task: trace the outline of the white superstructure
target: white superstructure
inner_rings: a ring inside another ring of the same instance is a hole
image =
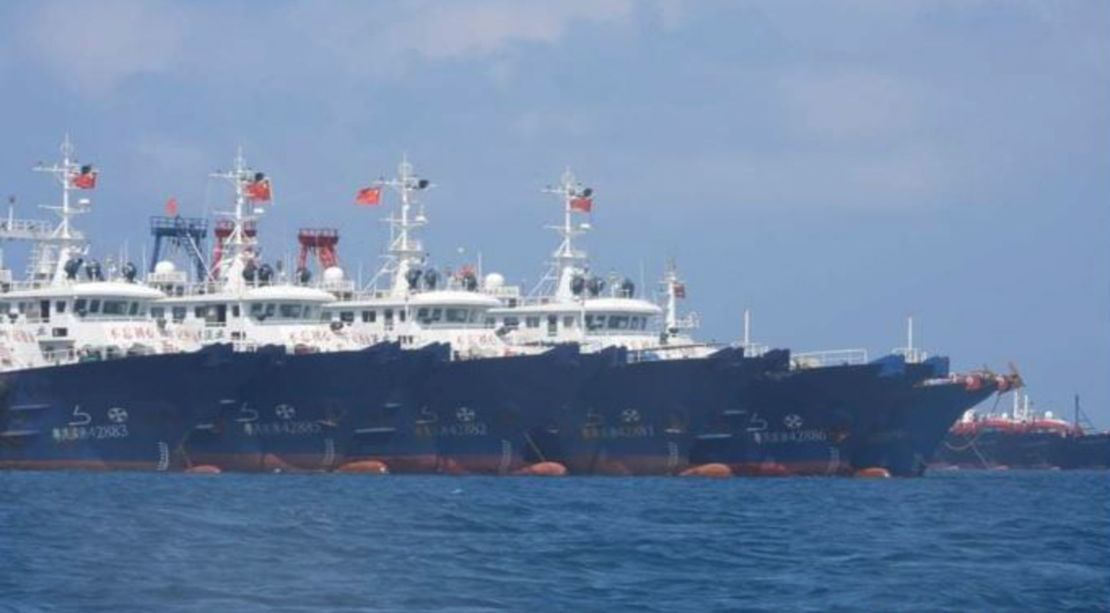
[[[487,315],[502,303],[484,290],[497,276],[480,279],[480,270],[466,266],[450,275],[431,266],[417,231],[428,222],[418,196],[432,185],[429,181],[416,175],[412,163],[402,158],[396,178],[376,180],[373,189],[389,188],[399,196],[399,210],[387,218],[391,231],[390,244],[384,264],[365,289],[326,306],[326,310],[342,332],[363,345],[384,341],[400,341],[404,347],[418,347],[433,343],[450,343],[455,358],[503,356],[515,352],[495,334]]]
[[[91,203],[88,197],[76,198],[75,192],[84,192],[95,188],[96,172],[90,165],[80,165],[74,157],[74,148],[67,137],[61,147],[62,161],[51,165],[36,165],[35,171],[48,173],[58,182],[62,190],[60,204],[41,207],[59,215],[58,223],[16,219],[13,212],[0,225],[0,239],[33,242],[33,248],[26,281],[13,281],[10,270],[0,271],[0,370],[131,355],[195,350],[200,346],[188,341],[173,339],[160,330],[150,316],[151,305],[163,296],[162,292],[138,282],[136,266],[128,262],[118,266],[109,261],[103,265],[91,258],[89,246],[83,234],[73,224],[74,217],[90,211]]]
[[[249,168],[240,151],[236,156],[231,171],[213,173],[212,177],[228,181],[234,189],[234,210],[222,214],[223,231],[216,234],[217,243],[208,279],[188,282],[185,273],[177,270],[171,262],[160,262],[148,279],[169,294],[154,307],[153,314],[171,337],[204,344],[230,343],[240,350],[252,350],[265,345],[284,346],[287,351],[299,353],[353,349],[358,346],[344,335],[332,330],[323,312],[323,306],[335,299],[332,294],[320,289],[290,284],[278,278],[273,266],[262,261],[255,225],[265,212],[264,203],[271,199],[269,178]]]
[[[522,346],[538,346],[569,342],[580,343],[584,350],[596,350],[611,346],[622,346],[632,350],[652,353],[656,357],[687,357],[708,354],[713,349],[693,341],[682,332],[696,324],[694,318],[678,318],[676,302],[684,296],[684,288],[673,267],[668,271],[663,286],[665,308],[636,296],[636,289],[631,280],[617,278],[605,279],[591,272],[586,251],[575,245],[574,239],[592,229],[588,222],[576,222],[575,215],[587,215],[592,207],[593,190],[582,186],[569,170],[562,175],[559,185],[544,190],[558,196],[563,210],[562,225],[548,226],[559,234],[562,241],[553,253],[549,270],[525,299],[506,300],[502,306],[492,311],[495,326],[508,342]]]

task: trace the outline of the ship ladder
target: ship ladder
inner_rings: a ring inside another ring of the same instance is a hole
[[[156,470],[160,472],[163,472],[168,470],[170,462],[170,453],[169,446],[166,442],[160,441],[157,444],[159,458]]]

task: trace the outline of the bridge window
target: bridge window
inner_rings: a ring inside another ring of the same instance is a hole
[[[302,305],[285,303],[279,306],[279,317],[282,319],[299,319],[302,317],[303,309]]]
[[[587,330],[593,331],[604,328],[606,319],[605,315],[586,315],[585,319]]]
[[[527,328],[538,328],[540,325],[540,317],[527,317],[525,322]]]
[[[156,319],[160,319],[164,318],[165,313],[165,309],[162,307],[151,307],[151,316]]]
[[[362,321],[365,323],[372,323],[376,321],[376,311],[370,310],[368,311],[362,311]]]
[[[139,309],[139,302],[130,302],[129,315],[134,316],[138,315]]]
[[[255,303],[251,305],[250,312],[251,316],[261,321],[274,316],[277,310],[275,303]]]
[[[344,323],[353,323],[355,318],[354,312],[350,311],[345,311],[340,313],[339,320]]]
[[[67,305],[66,301],[57,301],[55,304],[55,312],[61,314],[66,312],[66,305]]]
[[[101,301],[96,299],[91,299],[89,305],[89,313],[96,314],[100,312]]]
[[[180,323],[184,321],[186,317],[187,311],[186,307],[180,306],[182,307],[172,307],[172,318],[174,323]]]
[[[563,329],[573,329],[575,326],[576,317],[572,316],[564,316],[563,321]]]
[[[624,316],[612,315],[609,319],[609,328],[619,330],[628,329],[629,325],[629,316]]]
[[[446,322],[450,323],[465,324],[468,320],[468,309],[462,308],[447,308],[445,311],[445,318]]]

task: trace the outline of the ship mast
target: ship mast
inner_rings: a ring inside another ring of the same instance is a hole
[[[672,258],[668,264],[664,280],[666,295],[664,330],[664,334],[669,338],[677,335],[680,329],[677,311],[678,289],[680,282],[678,277],[676,264]]]
[[[401,204],[399,213],[385,219],[390,226],[390,243],[386,263],[370,283],[374,286],[378,279],[383,277],[388,281],[390,295],[396,297],[406,297],[410,290],[408,278],[411,270],[419,270],[423,266],[425,258],[422,242],[416,235],[418,229],[428,223],[422,205],[418,200],[416,192],[431,187],[431,183],[415,174],[413,166],[404,155],[398,166],[398,175],[392,179],[378,179],[373,185],[390,187],[399,194]],[[414,216],[412,207],[418,207]]]
[[[263,208],[252,206],[247,193],[247,186],[257,179],[258,174],[246,164],[241,147],[239,147],[231,170],[226,172],[217,171],[209,175],[213,178],[224,179],[232,184],[235,196],[235,206],[233,211],[220,213],[230,225],[230,232],[219,247],[222,254],[215,270],[216,278],[228,286],[237,287],[245,285],[243,273],[246,268],[253,265],[257,252],[258,239],[252,225],[262,216]]]
[[[42,208],[54,211],[60,217],[60,223],[46,236],[35,237],[38,243],[33,257],[32,269],[33,281],[50,277],[55,285],[66,280],[65,265],[72,257],[85,255],[85,241],[82,233],[72,227],[72,219],[79,214],[87,213],[89,201],[84,198],[79,199],[76,207],[72,204],[71,193],[76,187],[73,182],[81,173],[81,168],[74,156],[75,149],[67,133],[60,148],[62,155],[61,162],[47,166],[42,164],[34,166],[33,171],[49,173],[58,181],[62,188],[61,205],[42,205]]]
[[[574,238],[584,234],[590,230],[589,223],[574,224],[573,214],[576,210],[573,205],[577,198],[590,198],[592,191],[589,187],[584,189],[569,168],[561,175],[559,185],[546,187],[543,191],[560,197],[563,205],[563,224],[544,226],[553,230],[562,238],[558,248],[553,252],[551,266],[545,275],[529,294],[530,297],[552,296],[558,301],[571,301],[576,299],[572,290],[572,280],[576,275],[585,274],[588,268],[587,253],[583,250],[575,249]]]

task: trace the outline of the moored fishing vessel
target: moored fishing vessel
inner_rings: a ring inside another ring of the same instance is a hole
[[[121,268],[122,280],[81,259],[87,255],[72,232],[58,235],[59,254],[32,276],[38,286],[8,288],[14,313],[0,330],[9,339],[0,355],[11,368],[83,358],[165,356],[158,371],[129,366],[102,367],[92,378],[66,375],[83,394],[96,395],[90,381],[141,372],[145,383],[125,392],[104,392],[100,411],[119,419],[115,398],[135,404],[164,388],[165,401],[147,412],[191,410],[165,422],[188,436],[169,436],[150,423],[142,439],[170,449],[156,467],[196,466],[243,471],[339,470],[355,465],[396,472],[642,474],[850,474],[865,468],[900,475],[918,475],[948,426],[963,410],[1019,381],[985,372],[951,375],[945,358],[928,359],[913,348],[871,362],[860,352],[798,354],[767,350],[745,339],[739,346],[725,347],[695,341],[686,333],[695,321],[676,312],[686,289],[672,265],[663,283],[662,307],[638,297],[632,280],[591,275],[587,257],[571,241],[590,226],[572,221],[593,209],[593,193],[567,173],[553,192],[560,196],[564,216],[552,269],[525,299],[498,276],[467,265],[452,273],[431,267],[416,231],[427,221],[416,195],[431,186],[403,159],[397,179],[381,180],[359,193],[365,204],[379,204],[384,187],[399,193],[400,213],[390,218],[391,242],[386,264],[368,287],[356,291],[337,264],[334,232],[301,231],[301,244],[328,245],[318,285],[311,285],[303,253],[292,284],[280,266],[262,261],[256,225],[272,195],[271,178],[248,167],[240,153],[231,171],[215,175],[233,187],[235,208],[218,221],[212,261],[196,257],[197,280],[155,257],[147,287],[138,280],[133,266]],[[56,430],[58,414],[28,426],[42,378],[8,379],[14,408],[4,413],[7,439]],[[202,399],[176,392],[171,356],[215,378]],[[151,225],[155,232],[193,232],[201,226],[174,216]],[[67,182],[88,173],[66,160]],[[69,403],[76,394],[59,392],[54,404]],[[30,226],[8,223],[14,232]]]
[[[225,407],[237,402],[235,395],[242,380],[257,365],[254,359],[235,359],[226,346],[197,351],[198,347],[166,337],[148,316],[151,304],[163,294],[138,282],[134,265],[102,266],[89,258],[89,247],[82,233],[72,225],[73,217],[90,209],[88,197],[73,201],[74,190],[90,190],[96,186],[97,170],[73,160],[74,149],[66,138],[60,163],[35,169],[52,174],[63,190],[60,205],[45,207],[58,213],[59,223],[19,220],[12,214],[0,229],[0,238],[34,242],[27,281],[13,281],[7,270],[0,305],[7,316],[0,325],[4,371],[0,372],[0,468],[172,469],[183,464],[179,446],[195,423],[211,419]]]
[[[411,163],[403,158],[394,179],[380,179],[360,192],[361,203],[376,206],[382,202],[382,190],[391,189],[398,197],[398,210],[387,219],[392,234],[384,265],[362,292],[338,293],[338,300],[325,308],[339,331],[365,344],[384,341],[397,342],[407,350],[439,345],[447,351],[446,359],[434,360],[412,390],[390,403],[389,410],[373,411],[374,422],[360,429],[351,457],[382,463],[392,472],[425,472],[504,474],[529,470],[536,464],[550,463],[532,438],[548,424],[556,411],[574,402],[581,383],[610,357],[581,355],[576,345],[526,347],[509,345],[490,325],[490,310],[502,304],[492,293],[505,291],[498,274],[482,276],[477,268],[467,265],[452,273],[431,266],[417,231],[428,222],[420,196],[432,183],[416,174]]]
[[[323,308],[335,298],[327,290],[286,282],[279,265],[263,262],[258,239],[258,222],[272,198],[271,178],[248,167],[240,152],[229,171],[212,175],[231,184],[234,208],[217,221],[211,264],[198,266],[204,277],[191,283],[168,262],[157,262],[151,278],[170,295],[159,302],[154,314],[169,334],[206,344],[229,342],[241,355],[257,354],[262,366],[240,384],[241,402],[208,421],[197,424],[185,441],[184,450],[190,464],[219,470],[268,471],[332,470],[345,464],[353,436],[381,404],[402,395],[413,379],[410,369],[427,369],[428,359],[413,352],[402,352],[398,344],[383,342],[362,346],[329,322]],[[153,224],[155,231],[167,224]]]
[[[725,466],[733,474],[840,474],[876,467],[897,475],[919,475],[947,426],[963,411],[992,393],[1010,388],[1012,380],[972,373],[977,386],[971,388],[949,374],[946,358],[928,358],[913,348],[912,337],[905,352],[869,362],[864,351],[819,352],[793,355],[783,350],[770,351],[749,341],[746,314],[744,343],[730,350],[695,341],[683,332],[696,326],[696,317],[679,318],[676,305],[687,293],[672,264],[663,282],[663,308],[637,298],[630,278],[605,280],[591,272],[586,254],[572,240],[592,228],[588,223],[575,223],[574,217],[592,212],[594,191],[579,184],[569,170],[549,192],[559,196],[563,223],[552,227],[561,237],[548,272],[526,299],[509,298],[503,307],[492,311],[500,336],[525,347],[572,341],[582,343],[585,351],[617,346],[629,349],[629,359],[604,371],[584,385],[579,410],[564,412],[548,440],[565,456],[564,461],[577,471],[643,474],[671,474],[709,465]]]

